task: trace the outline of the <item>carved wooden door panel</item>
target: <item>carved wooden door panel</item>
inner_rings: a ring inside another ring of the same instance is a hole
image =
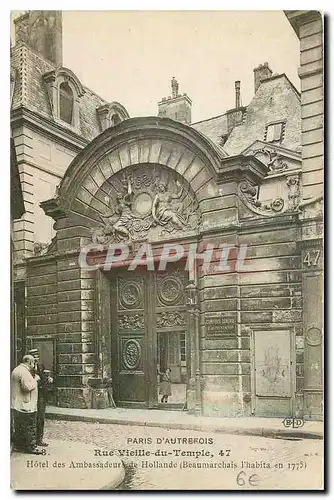
[[[147,357],[146,348],[148,337],[148,324],[146,284],[147,277],[134,275],[130,273],[124,273],[113,278],[111,299],[112,305],[112,366],[115,402],[121,406],[145,406],[148,400],[147,387]]]
[[[185,292],[186,280],[186,274],[180,270],[176,269],[168,272],[139,274],[125,272],[112,275],[111,286],[111,322],[112,352],[111,357],[114,397],[116,404],[120,406],[131,407],[154,407],[158,404],[157,393],[158,384],[157,373],[157,367],[161,372],[168,366],[172,369],[171,378],[173,383],[185,382],[186,376],[186,363],[183,355],[186,326]]]

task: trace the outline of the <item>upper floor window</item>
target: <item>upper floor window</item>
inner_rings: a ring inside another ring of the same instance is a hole
[[[54,120],[64,127],[69,127],[73,130],[80,131],[80,98],[85,94],[85,90],[76,76],[71,70],[63,67],[60,67],[55,70],[50,71],[44,74],[43,77],[50,101],[50,106]]]
[[[280,122],[276,123],[267,125],[265,133],[265,141],[268,142],[281,142],[283,138],[284,132],[284,122]]]
[[[108,128],[113,127],[119,124],[130,117],[126,109],[120,103],[116,102],[112,102],[110,103],[106,103],[102,105],[97,108],[97,114],[100,122],[100,126],[102,131],[106,130]]]
[[[74,99],[73,92],[67,82],[62,82],[59,88],[59,118],[63,121],[68,122],[66,123],[72,124],[73,118],[73,113]]]
[[[119,115],[119,114],[116,113],[112,115],[110,121],[110,126],[115,126],[121,122],[122,121]]]

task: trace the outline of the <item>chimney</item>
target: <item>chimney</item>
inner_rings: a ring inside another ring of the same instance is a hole
[[[15,26],[15,33],[16,43],[21,41],[48,60],[58,66],[62,66],[62,11],[28,11],[27,13],[14,20]]]
[[[239,108],[241,104],[240,91],[240,81],[235,81],[235,108]]]
[[[272,71],[269,67],[268,62],[264,62],[266,63],[261,64],[256,68],[253,70],[254,74],[254,87],[255,93],[256,93],[262,81],[266,79],[271,77],[273,72]]]
[[[227,134],[226,138],[230,134],[234,127],[242,124],[243,122],[246,111],[246,107],[241,106],[241,81],[235,81],[235,108],[226,111],[227,127]]]
[[[163,98],[158,104],[158,117],[165,117],[190,125],[191,123],[191,112],[192,102],[190,98],[186,94],[180,95],[179,92],[179,85],[174,76],[171,81],[171,90],[172,95],[167,98]]]

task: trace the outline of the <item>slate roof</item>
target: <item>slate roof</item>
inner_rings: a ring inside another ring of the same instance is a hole
[[[201,133],[207,137],[216,145],[220,145],[222,136],[227,133],[227,118],[225,113],[221,115],[217,116],[191,124],[191,126]]]
[[[53,119],[49,97],[48,96],[46,84],[43,80],[43,74],[56,69],[55,66],[22,42],[11,48],[11,73],[14,78],[14,86],[12,102],[12,110],[17,108],[23,106],[53,121]],[[88,88],[84,86],[85,94],[79,100],[80,129],[77,133],[89,141],[101,133],[100,125],[96,109],[107,102]]]
[[[300,95],[285,74],[273,76],[263,81],[247,108],[243,124],[237,126],[233,129],[223,147],[221,140],[227,133],[227,113],[191,124],[191,126],[210,140],[221,152],[223,156],[240,154],[246,148],[256,140],[264,140],[265,127],[268,123],[279,120],[286,120],[285,133],[281,146],[294,150],[297,150],[301,143],[301,116]],[[46,84],[43,80],[43,74],[55,69],[54,65],[22,42],[20,42],[15,46],[11,48],[11,74],[14,79],[14,85],[12,101],[12,109],[23,106],[53,121],[52,111]],[[80,129],[77,133],[88,141],[90,141],[102,132],[96,108],[108,103],[90,89],[84,86],[85,93],[79,100]]]
[[[228,155],[237,155],[250,145],[257,140],[264,141],[266,126],[272,122],[285,121],[285,129],[283,139],[279,146],[292,150],[297,151],[301,144],[301,109],[300,96],[298,92],[284,73],[279,75],[275,75],[263,81],[257,91],[247,108],[243,123],[233,129],[226,142],[224,148]]]
[[[224,144],[223,150],[227,156],[240,154],[256,140],[264,140],[266,125],[272,122],[282,120],[286,121],[284,137],[280,145],[291,150],[297,151],[301,144],[301,115],[300,94],[284,73],[279,75],[275,75],[263,81],[257,91],[247,108],[243,124],[236,126],[232,131]],[[227,134],[227,115],[223,114],[218,116],[194,123],[191,126],[209,138],[215,145],[221,145],[221,137]]]

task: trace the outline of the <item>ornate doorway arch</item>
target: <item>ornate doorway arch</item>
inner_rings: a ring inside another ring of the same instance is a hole
[[[105,201],[99,197],[99,191],[105,182],[112,178],[115,174],[138,165],[159,165],[173,171],[188,184],[195,195],[198,203],[218,194],[218,188],[215,179],[219,170],[222,152],[200,133],[190,127],[166,118],[157,118],[137,118],[126,120],[114,127],[108,129],[90,143],[73,161],[68,168],[60,184],[55,198],[42,203],[43,207],[47,214],[56,219],[69,217],[74,214],[88,220],[99,221],[99,213],[104,210]]]
[[[126,120],[102,133],[77,156],[69,167],[60,185],[55,198],[42,204],[45,212],[56,220],[57,237],[55,243],[58,252],[63,252],[64,247],[68,252],[80,251],[80,246],[93,241],[99,242],[106,246],[112,241],[147,240],[158,244],[169,239],[180,242],[189,240],[196,241],[201,230],[201,203],[219,195],[216,177],[220,167],[221,153],[202,135],[189,127],[169,119],[149,118],[138,118]],[[113,375],[112,349],[116,349],[120,370],[128,373],[141,371],[141,360],[147,358],[146,344],[155,346],[157,325],[150,327],[149,336],[142,335],[142,343],[135,331],[128,331],[123,335],[127,319],[121,318],[122,328],[114,327],[110,313],[112,290],[104,273],[98,272],[94,279],[85,270],[81,270],[78,294],[81,298],[80,329],[84,337],[93,339],[95,347],[95,365],[90,377],[82,375],[82,385],[98,391],[103,387],[103,380]],[[199,359],[198,346],[193,337],[197,335],[191,318],[188,325],[182,325],[189,338],[189,353]],[[156,365],[145,371],[144,380],[156,375]],[[113,347],[110,333],[113,327],[120,340]],[[195,366],[192,361],[188,380],[195,377]],[[186,317],[186,301],[177,305]],[[174,326],[164,325],[160,327],[163,333]],[[149,359],[155,364],[157,356],[155,352]],[[159,304],[162,314],[169,312],[163,310],[164,304]],[[73,241],[68,239],[68,234],[74,234]],[[88,351],[83,342],[83,353]],[[194,353],[195,343],[198,349]],[[145,401],[146,396],[139,398]]]

